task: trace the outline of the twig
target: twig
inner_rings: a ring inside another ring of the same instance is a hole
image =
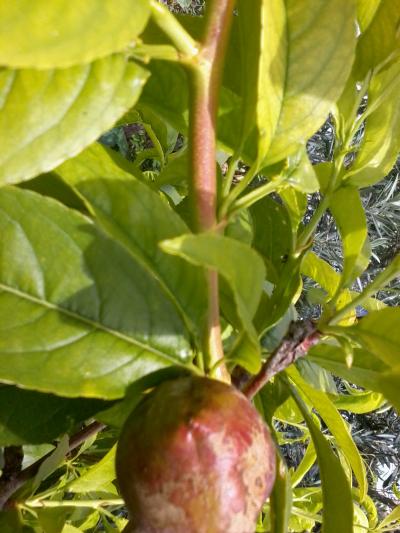
[[[301,321],[297,322],[292,322],[286,335],[279,346],[271,355],[268,360],[264,363],[259,373],[249,380],[242,388],[242,392],[248,399],[252,399],[263,386],[275,375],[283,370],[298,359],[306,354],[311,347],[318,343],[321,335],[316,329],[315,324],[311,321]]]
[[[34,478],[43,462],[53,453],[53,450],[28,467],[21,471],[16,475],[3,482],[0,486],[0,510],[9,505],[9,498],[30,479]],[[93,422],[78,432],[70,438],[69,443],[68,454],[75,450],[77,448],[90,437],[98,433],[106,427],[104,424],[97,422]]]

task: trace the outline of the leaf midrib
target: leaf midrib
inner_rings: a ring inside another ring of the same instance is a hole
[[[85,317],[58,305],[31,295],[13,287],[10,287],[0,282],[0,290],[10,293],[23,299],[46,308],[52,311],[56,311],[69,317],[69,318],[88,325],[95,329],[99,330],[118,338],[130,344],[146,350],[175,364],[179,362],[164,352],[160,351],[149,345],[132,338],[125,334],[86,317]]]

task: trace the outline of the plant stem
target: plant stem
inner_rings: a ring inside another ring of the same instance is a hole
[[[125,505],[125,501],[121,499],[87,500],[63,500],[59,501],[51,500],[37,500],[28,500],[23,503],[23,507],[36,508],[53,508],[66,507],[85,508],[89,508],[98,509],[107,506],[121,506]]]
[[[282,184],[285,180],[285,177],[281,176],[268,182],[269,183],[264,184],[238,199],[233,205],[230,211],[231,214],[241,209],[249,207],[261,199],[275,191],[279,189]]]
[[[306,354],[310,348],[319,342],[321,336],[311,321],[306,321],[302,322],[293,322],[289,328],[289,331],[280,344],[263,365],[259,373],[252,378],[242,387],[243,394],[250,400],[260,391],[271,378],[283,370],[298,359]]]
[[[155,0],[150,0],[150,4],[152,16],[155,22],[169,38],[181,54],[183,54],[188,59],[194,57],[198,54],[199,48],[198,44],[183,27],[175,16],[162,4]]]
[[[217,223],[216,145],[216,128],[218,101],[224,57],[233,14],[234,0],[209,0],[206,12],[205,30],[197,60],[189,70],[190,90],[190,119],[189,136],[191,175],[190,189],[194,215],[194,225],[197,231],[216,231]],[[210,269],[206,274],[208,290],[208,307],[205,333],[203,346],[206,371],[213,367],[223,356],[223,350],[219,315],[218,274]],[[229,374],[225,365],[219,365],[219,379],[229,380]]]
[[[0,510],[6,505],[11,496],[29,480],[34,478],[43,462],[54,452],[51,451],[22,471],[16,476],[0,484]],[[106,427],[104,424],[98,422],[94,422],[87,426],[70,438],[69,443],[68,453],[72,452],[90,437],[96,434]]]
[[[259,165],[258,161],[255,161],[240,182],[230,191],[228,196],[225,199],[220,209],[220,218],[225,217],[230,210],[230,208],[236,199],[246,188],[256,175],[259,169]]]

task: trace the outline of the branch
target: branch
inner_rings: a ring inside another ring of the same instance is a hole
[[[30,479],[34,478],[43,462],[51,456],[53,452],[53,450],[14,476],[12,476],[8,479],[3,479],[4,473],[2,476],[2,481],[0,484],[0,510],[10,505],[9,498]],[[69,443],[68,454],[75,450],[77,448],[91,436],[95,435],[106,427],[104,424],[97,422],[93,422],[93,423],[85,427],[70,438]]]
[[[196,231],[217,231],[217,221],[216,130],[217,115],[219,92],[221,83],[222,69],[232,19],[235,0],[210,0],[207,4],[205,28],[200,50],[195,62],[189,71],[190,91],[190,120],[189,130],[191,173],[190,194],[194,215],[194,224]],[[220,328],[218,288],[218,274],[212,270],[206,272],[208,289],[208,307],[206,325],[204,335],[203,348],[206,370],[208,371],[224,356]],[[229,382],[230,377],[225,365],[218,365],[216,377]]]
[[[270,356],[268,360],[263,365],[259,373],[250,379],[242,388],[243,393],[250,401],[271,378],[293,363],[299,358],[305,355],[311,347],[319,342],[321,335],[317,330],[313,322],[309,321],[301,321],[299,322],[292,322],[286,335],[280,344]]]

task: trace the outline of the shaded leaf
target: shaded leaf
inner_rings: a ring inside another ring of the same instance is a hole
[[[236,311],[245,331],[251,339],[255,349],[258,345],[257,333],[251,321],[256,311],[262,293],[265,274],[265,270],[262,259],[251,247],[233,239],[213,234],[204,233],[197,235],[187,235],[163,242],[160,247],[167,252],[179,256],[196,265],[214,269],[226,280],[232,291],[236,307]],[[256,372],[260,365],[259,350],[249,354],[246,360],[241,362],[250,372]]]
[[[103,229],[113,238],[118,241],[156,277],[166,294],[175,304],[179,312],[186,321],[191,330],[198,333],[206,307],[206,296],[205,279],[201,270],[190,265],[183,259],[164,253],[158,245],[160,241],[178,236],[188,232],[186,224],[162,198],[158,193],[132,175],[125,172],[115,162],[116,158],[113,152],[96,143],[75,158],[66,162],[56,170],[57,174],[77,191],[86,202],[87,206]]]
[[[14,70],[4,69],[0,71],[0,143],[2,147],[0,158],[0,183],[14,183],[28,179],[42,172],[50,170],[68,158],[73,156],[95,140],[136,102],[148,74],[143,68],[127,60],[123,55],[114,55],[86,65],[56,70]]]
[[[253,221],[254,236],[253,243],[254,248],[266,259],[267,273],[267,278],[275,284],[278,280],[284,265],[293,251],[294,244],[290,218],[287,209],[281,204],[267,196],[253,205],[250,209],[251,216]],[[271,273],[271,264],[274,270]]]
[[[279,451],[277,449],[276,458],[276,477],[273,490],[270,496],[271,528],[271,533],[287,533],[288,529],[289,519],[291,514],[292,502],[292,495],[291,478],[285,462]]]
[[[67,396],[101,397],[111,399],[123,396],[127,385],[154,370],[176,363],[188,363],[190,351],[186,330],[180,317],[154,277],[119,245],[103,235],[89,219],[47,198],[11,187],[3,187],[0,192],[0,321],[0,380],[47,392],[53,392]]]
[[[34,492],[40,485],[43,480],[44,480],[60,466],[64,461],[69,449],[69,440],[67,434],[61,438],[61,439],[52,453],[41,463],[37,472],[35,476],[32,481],[32,492]]]
[[[78,422],[85,420],[97,412],[106,408],[108,403],[98,400],[68,399],[53,395],[20,389],[14,386],[0,385],[0,446],[20,445],[30,443],[34,444],[50,442],[64,433],[69,433]]]

